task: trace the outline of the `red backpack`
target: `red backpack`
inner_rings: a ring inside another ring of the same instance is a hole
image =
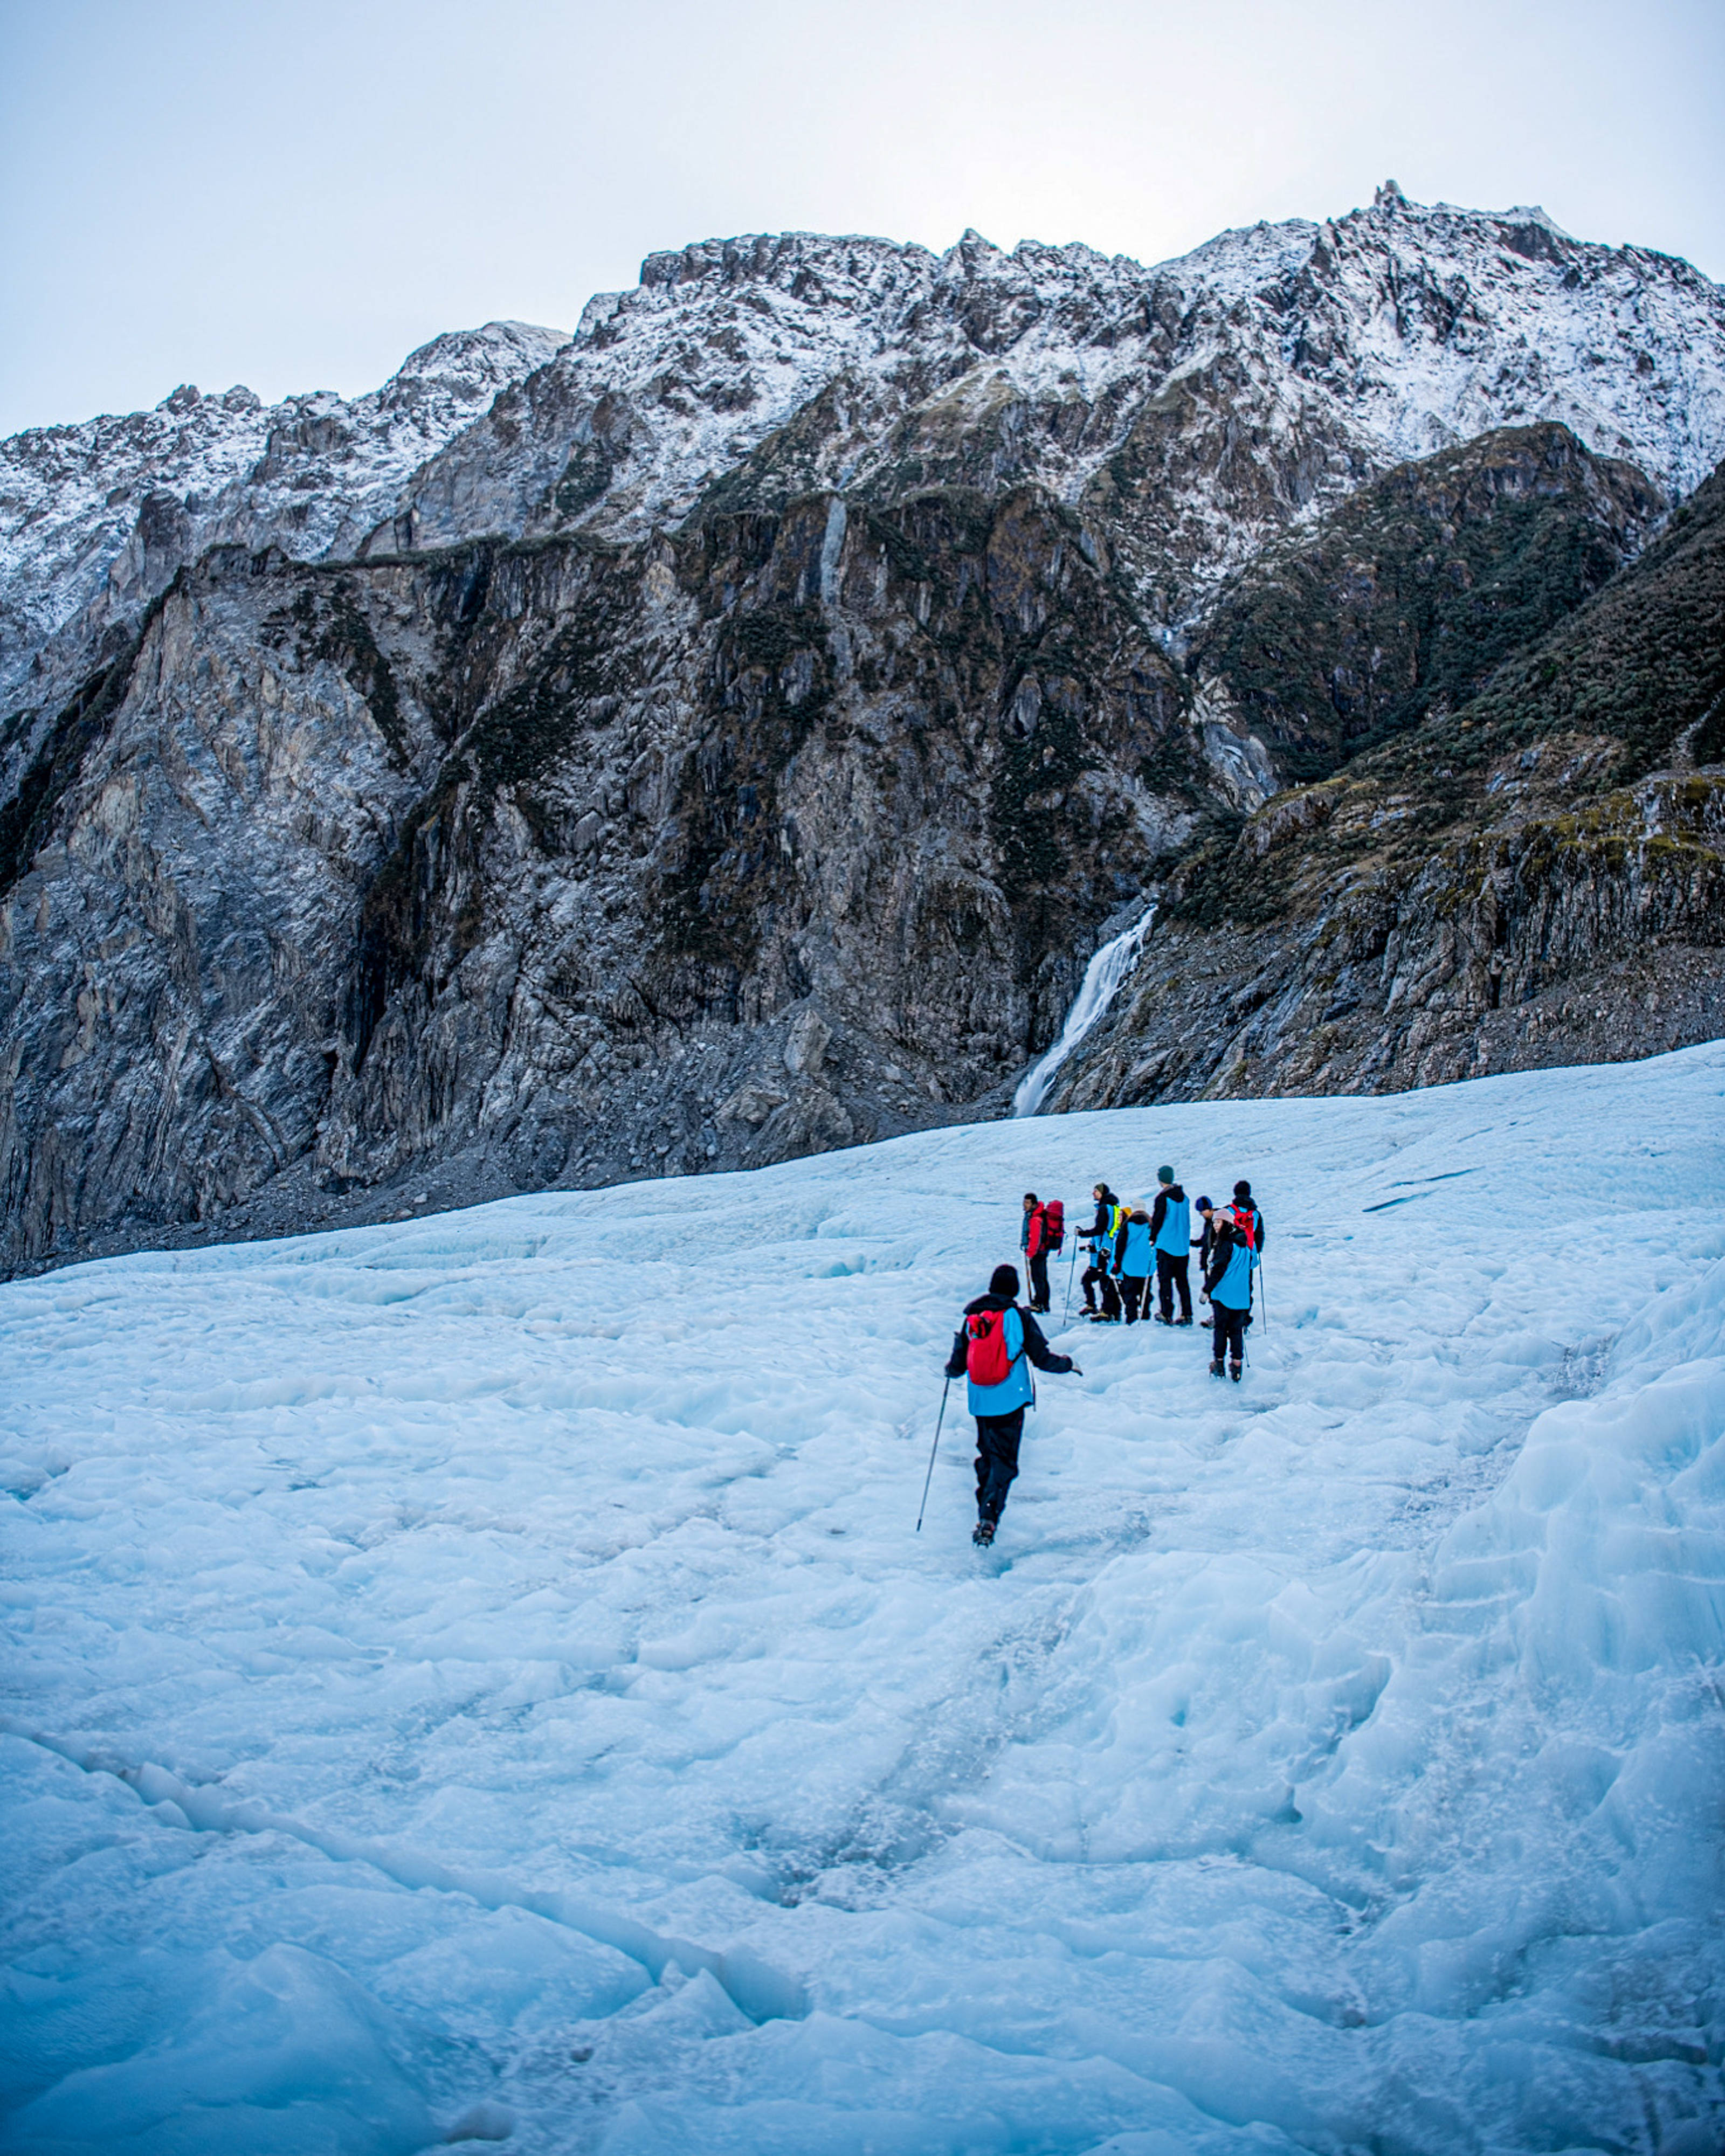
[[[1250,1208],[1243,1209],[1236,1204],[1230,1209],[1230,1218],[1236,1231],[1249,1252],[1255,1252],[1256,1211]]]
[[[1004,1384],[1010,1373],[1013,1360],[1005,1344],[1004,1311],[989,1310],[973,1313],[965,1321],[968,1341],[967,1351],[967,1371],[969,1380],[982,1388]]]
[[[1045,1202],[1040,1209],[1044,1216],[1043,1248],[1057,1251],[1062,1248],[1064,1241],[1064,1202],[1055,1199]]]

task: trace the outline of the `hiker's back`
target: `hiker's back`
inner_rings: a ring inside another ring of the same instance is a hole
[[[968,1406],[972,1415],[993,1417],[1007,1414],[1031,1402],[1032,1389],[1024,1354],[1024,1321],[1015,1304],[1001,1305],[992,1301],[988,1304],[966,1312]]]

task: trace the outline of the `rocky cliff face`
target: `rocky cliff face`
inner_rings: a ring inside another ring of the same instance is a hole
[[[1282,793],[1245,821],[1220,819],[1168,870],[1158,931],[1129,989],[1060,1073],[1049,1104],[1065,1108],[1230,1095],[1396,1089],[1514,1069],[1625,1058],[1717,1037],[1725,1019],[1725,467],[1700,489],[1646,553],[1491,675],[1480,693],[1451,710],[1436,709],[1322,783]],[[1317,588],[1335,561],[1335,535],[1323,536],[1305,565]],[[1346,642],[1353,624],[1340,612],[1330,633]],[[1279,620],[1281,593],[1271,585],[1269,613]]]
[[[803,237],[716,244],[649,260],[639,292],[593,302],[574,341],[495,327],[449,365],[501,370],[495,388],[418,354],[403,374],[444,383],[263,426],[249,408],[162,415],[68,431],[4,446],[14,517],[0,553],[13,709],[0,731],[0,1142],[9,1265],[182,1231],[240,1233],[542,1184],[743,1164],[1003,1107],[1022,1064],[1053,1036],[1096,938],[1160,893],[1159,927],[1111,1025],[1060,1076],[1057,1101],[1129,1099],[1213,1087],[1392,1085],[1466,1066],[1522,981],[1499,952],[1495,1004],[1452,988],[1472,962],[1427,964],[1439,855],[1485,846],[1492,892],[1586,779],[1605,860],[1632,827],[1714,844],[1707,782],[1612,762],[1600,726],[1541,725],[1530,767],[1432,763],[1435,728],[1485,741],[1480,699],[1549,644],[1640,576],[1648,621],[1669,538],[1623,571],[1725,445],[1725,302],[1686,264],[1569,241],[1539,217],[1419,209],[1391,195],[1346,220],[1238,233],[1155,271],[1072,249],[923,250]],[[1611,963],[1613,922],[1658,918],[1691,949],[1711,899],[1647,900],[1618,873],[1542,928],[1541,995]],[[1146,998],[1174,950],[1212,984],[1186,1011]],[[1639,1045],[1710,1022],[1701,989],[1630,1029]],[[221,483],[173,492],[208,443],[223,442]],[[1368,1018],[1358,954],[1398,956]],[[1217,1048],[1216,1009],[1245,995],[1240,1021]],[[1336,848],[1348,902],[1321,895]]]

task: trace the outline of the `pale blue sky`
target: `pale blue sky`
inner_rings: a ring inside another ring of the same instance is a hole
[[[1579,236],[1646,244],[1725,275],[1725,7],[1717,0],[1643,0],[1643,4],[1243,0],[1079,0],[1070,5],[665,0],[602,7],[565,0],[0,0],[0,430],[152,404],[184,379],[215,391],[242,379],[269,399],[296,389],[372,388],[437,331],[508,316],[570,329],[590,292],[633,282],[643,254],[706,236],[783,228],[873,232],[943,248],[972,224],[998,241],[1076,239],[1153,262],[1257,218],[1343,213],[1393,174],[1412,198],[1492,207],[1537,201]]]

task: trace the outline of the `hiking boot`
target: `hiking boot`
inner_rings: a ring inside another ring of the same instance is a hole
[[[1190,1327],[1194,1324],[1194,1318],[1189,1315],[1184,1315],[1172,1322],[1178,1327]]]
[[[1154,1322],[1158,1324],[1165,1326],[1172,1325],[1173,1320],[1168,1317],[1158,1312],[1154,1317]]]
[[[1223,1361],[1219,1358],[1213,1358],[1209,1364],[1209,1374],[1214,1378],[1222,1378],[1224,1374],[1224,1368]]]
[[[986,1548],[992,1544],[995,1533],[995,1523],[985,1519],[978,1522],[973,1533],[973,1543],[976,1547]]]
[[[1230,1374],[1234,1383],[1240,1383],[1242,1377],[1242,1367],[1239,1362],[1230,1363]]]

